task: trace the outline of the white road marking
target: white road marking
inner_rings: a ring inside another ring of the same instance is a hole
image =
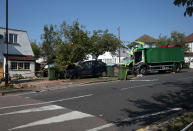
[[[92,129],[86,130],[89,131],[97,131],[107,128],[114,126],[116,125],[112,123],[108,123],[110,124],[106,124]]]
[[[133,82],[137,81],[150,82],[154,81],[158,81],[158,79],[154,79],[150,80],[128,80],[132,82],[135,81]]]
[[[179,111],[183,109],[181,108],[173,108],[168,110],[167,110],[154,113],[150,114],[148,114],[144,115],[131,118],[128,118],[121,121],[117,121],[113,123],[106,124],[101,126],[99,126],[95,128],[87,130],[88,131],[97,131],[107,128],[114,126],[116,126],[116,123],[119,123],[125,121],[129,122],[132,121],[140,119],[142,119],[150,117],[159,115],[164,114],[175,111]]]
[[[125,88],[120,89],[122,90],[128,90],[128,89],[141,87],[154,85],[156,83],[151,83],[153,84],[147,84],[136,86]]]
[[[35,126],[43,125],[48,124],[63,122],[73,120],[85,118],[91,117],[95,117],[92,115],[76,111],[72,111],[72,112],[64,114],[57,116],[56,116],[49,118],[41,120],[26,124],[27,125],[23,125],[9,129],[7,130],[14,130],[24,128]]]
[[[1,114],[0,115],[1,116],[9,115],[18,114],[28,113],[35,112],[48,111],[61,109],[65,109],[65,108],[60,106],[54,105],[48,105],[50,106],[46,106],[34,108],[23,110],[12,112]]]
[[[124,119],[123,121],[131,121],[141,119],[147,118],[159,115],[164,114],[175,111],[179,111],[183,109],[181,108],[174,108],[170,109],[158,112],[154,113],[148,114],[143,115],[131,118]]]
[[[147,84],[136,86],[131,87],[133,86],[130,87],[120,89],[123,91],[126,90],[133,88],[141,87],[154,85],[156,83],[150,83],[152,84]],[[131,82],[134,81],[157,81],[159,79],[155,79],[151,80],[130,80]],[[179,79],[177,80],[188,79],[192,79],[192,77],[188,77]]]
[[[35,105],[40,105],[53,103],[58,102],[70,100],[82,98],[87,97],[93,96],[93,94],[90,94],[86,95],[74,97],[62,99],[52,101],[44,102],[37,103],[27,104],[13,106],[1,107],[0,110],[3,109],[15,108],[19,107],[23,107]]]
[[[106,128],[114,126],[116,126],[116,123],[125,122],[125,121],[128,122],[140,119],[143,119],[159,115],[164,114],[175,111],[179,111],[183,109],[181,108],[173,108],[171,109],[162,111],[155,113],[143,115],[131,118],[128,118],[121,121],[117,121],[113,123],[106,124],[92,129],[86,130],[89,131],[98,131],[103,129]]]

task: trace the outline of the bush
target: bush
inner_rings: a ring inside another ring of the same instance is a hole
[[[54,68],[56,77],[56,79],[64,79],[65,77],[65,68],[61,66],[57,65],[57,66],[51,68]]]
[[[182,115],[178,117],[173,120],[171,121],[173,122],[171,122],[167,125],[161,129],[159,130],[164,131],[173,131],[182,130],[184,128],[193,121],[193,112],[187,112]],[[193,130],[193,127],[190,127],[189,130],[186,131]]]
[[[24,77],[20,74],[14,74],[13,77],[15,77],[17,79],[23,79]]]

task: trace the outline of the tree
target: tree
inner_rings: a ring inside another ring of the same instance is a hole
[[[40,56],[40,48],[36,43],[36,41],[32,41],[34,42],[31,42],[32,51],[33,51],[35,59],[38,59]]]
[[[70,63],[74,63],[72,62],[72,58],[73,54],[72,51],[71,51],[73,47],[71,46],[73,45],[64,43],[60,45],[59,45],[56,50],[56,57],[55,61],[57,64],[58,65],[64,67],[67,65],[72,64]]]
[[[99,31],[94,30],[93,33],[93,34],[90,38],[90,40],[91,44],[92,44],[90,49],[90,53],[96,57],[97,60],[98,56],[103,54],[108,51],[109,52],[113,53],[111,54],[115,54],[115,53],[120,46],[121,46],[120,41],[115,37],[116,36],[110,33],[108,33],[108,30],[103,31],[101,30],[97,30]]]
[[[156,43],[158,47],[160,47],[164,45],[166,45],[166,46],[170,44],[171,44],[171,39],[167,37],[169,36],[164,35],[166,36],[162,36],[160,33],[158,40],[157,38],[157,43]]]
[[[187,15],[192,16],[193,10],[193,0],[174,0],[174,5],[178,6],[182,6],[181,5],[186,7],[186,9],[184,13],[184,17],[185,16]]]
[[[178,31],[175,31],[171,32],[171,33],[170,37],[165,36],[161,36],[161,33],[158,39],[156,44],[157,44],[158,47],[161,47],[163,45],[178,45],[182,47],[183,47],[185,52],[188,50],[189,50],[188,45],[186,45],[184,41],[185,35],[184,33],[176,32]]]
[[[88,35],[88,31],[84,30],[85,29],[84,26],[80,26],[79,22],[78,21],[74,21],[72,25],[68,25],[64,22],[61,24],[60,33],[62,37],[61,39],[62,39],[64,43],[68,44],[68,46],[67,47],[71,49],[71,61],[72,63],[84,60],[89,52],[90,44],[90,43]]]
[[[54,26],[52,25],[49,26],[49,28],[46,24],[44,27],[44,32],[41,37],[41,38],[43,41],[42,46],[41,44],[42,56],[46,58],[47,63],[53,63],[55,58],[55,52],[56,38],[57,34],[58,34]]]

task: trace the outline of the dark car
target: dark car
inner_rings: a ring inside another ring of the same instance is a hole
[[[89,61],[79,62],[78,63],[69,65],[67,69],[68,77],[72,79],[75,78],[79,78],[89,76],[93,77],[104,76],[106,75],[106,64],[104,62],[93,60]]]

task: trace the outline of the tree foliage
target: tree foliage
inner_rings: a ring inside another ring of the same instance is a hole
[[[95,31],[94,30],[92,35],[91,36],[87,30],[85,30],[85,27],[80,25],[78,21],[74,21],[72,25],[68,25],[65,21],[60,26],[60,28],[57,28],[57,26],[50,25],[50,26],[45,25],[44,28],[44,33],[42,34],[42,38],[43,42],[41,46],[42,54],[46,59],[47,63],[51,63],[56,62],[57,65],[62,66],[69,65],[67,64],[73,63],[84,60],[86,59],[88,54],[96,55],[96,59],[99,55],[101,55],[107,51],[112,52],[110,53],[114,54],[120,45],[120,43],[118,39],[112,34],[108,32],[108,30],[103,31],[101,30]]]
[[[178,31],[175,31],[171,32],[171,33],[170,37],[166,36],[161,36],[161,33],[160,35],[158,39],[157,38],[157,43],[156,43],[158,47],[161,47],[163,45],[178,45],[184,48],[185,51],[189,50],[188,45],[186,45],[184,41],[185,35],[184,33],[176,32]]]
[[[179,6],[185,6],[186,8],[185,13],[184,11],[184,16],[188,15],[191,16],[192,16],[193,10],[193,0],[174,0],[174,5]]]
[[[162,47],[160,46],[166,45],[166,46],[170,44],[171,44],[171,39],[167,37],[169,36],[164,35],[163,37],[160,33],[158,40],[157,38],[157,44],[156,42],[157,46],[158,47]]]
[[[60,27],[60,37],[57,39],[62,43],[57,45],[56,54],[56,62],[61,65],[65,65],[70,63],[74,63],[79,61],[84,60],[89,52],[90,45],[89,41],[88,32],[84,30],[83,26],[80,26],[78,21],[76,21],[72,24],[74,25],[67,25],[66,22],[63,22]]]
[[[137,43],[136,42],[132,42],[126,46],[130,49],[131,49],[137,45]]]
[[[108,32],[108,30],[103,31],[101,30],[95,30],[94,29],[93,34],[90,38],[91,47],[90,49],[90,53],[96,57],[97,60],[98,56],[103,54],[108,51],[109,52],[113,53],[111,54],[115,54],[115,53],[120,46],[121,46],[120,42],[116,37],[116,36]]]
[[[55,56],[55,47],[57,40],[56,42],[56,37],[58,33],[57,33],[55,29],[55,28],[57,28],[52,25],[48,26],[49,25],[45,25],[44,28],[44,32],[41,37],[41,38],[43,41],[42,45],[41,46],[42,56],[46,58],[47,63],[51,63],[54,62]]]
[[[41,53],[40,48],[37,44],[36,41],[32,41],[34,42],[31,42],[32,51],[33,51],[35,59],[38,59],[40,56],[40,51]]]

